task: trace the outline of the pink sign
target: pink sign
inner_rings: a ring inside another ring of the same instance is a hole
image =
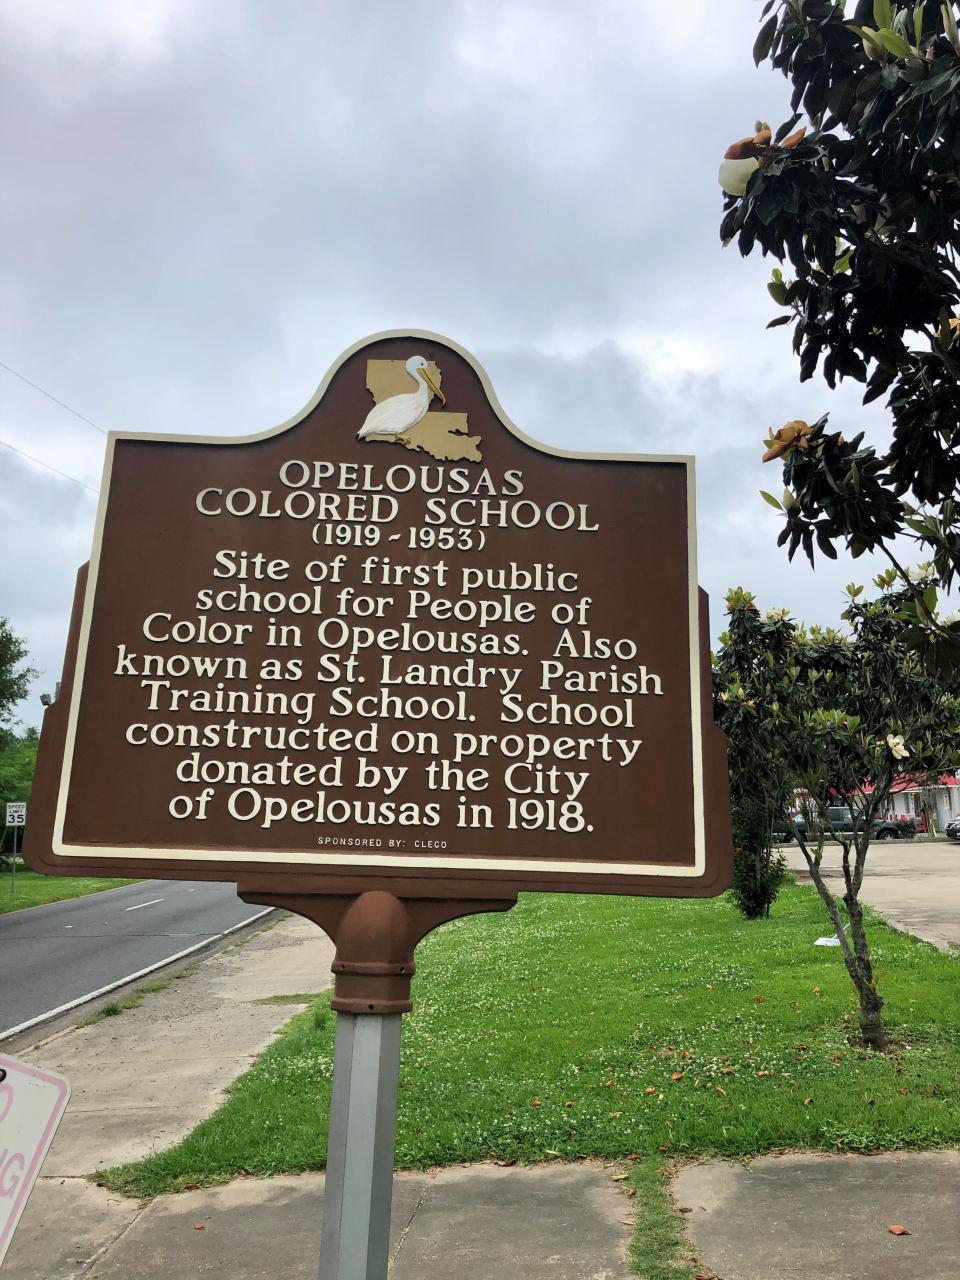
[[[4,1258],[42,1164],[64,1112],[70,1095],[70,1085],[64,1078],[51,1072],[32,1067],[9,1056],[0,1055],[0,1264]]]

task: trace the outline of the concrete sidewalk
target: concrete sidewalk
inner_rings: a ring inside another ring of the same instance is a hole
[[[322,1174],[241,1180],[213,1189],[159,1197],[142,1207],[75,1179],[64,1183],[64,1195],[45,1212],[30,1204],[2,1280],[183,1280],[187,1277],[218,1276],[241,1280],[315,1280],[318,1265],[324,1179]],[[582,1164],[508,1168],[485,1165],[395,1176],[390,1273],[392,1280],[448,1280],[461,1276],[482,1280],[628,1280],[627,1251],[633,1207],[602,1164]]]
[[[955,1280],[960,1256],[960,1151],[940,1151],[869,1156],[799,1154],[764,1157],[745,1164],[715,1160],[683,1168],[673,1184],[674,1201],[688,1213],[688,1230],[709,1271],[724,1280],[881,1280]],[[890,1226],[905,1227],[909,1234],[891,1234]]]
[[[15,1050],[19,1058],[62,1074],[71,1082],[72,1096],[64,1119],[44,1164],[42,1183],[63,1176],[75,1177],[127,1161],[141,1159],[178,1141],[220,1106],[224,1089],[248,1068],[300,1006],[293,1004],[259,1004],[260,1000],[280,995],[320,992],[330,985],[334,946],[318,927],[298,917],[284,918],[190,968],[186,977],[168,980],[164,990],[146,995],[141,1005],[87,1026],[79,1025]]]

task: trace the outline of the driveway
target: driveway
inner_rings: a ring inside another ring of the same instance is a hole
[[[932,943],[943,951],[960,947],[960,842],[907,840],[873,842],[869,851],[860,898],[881,913],[896,927]],[[840,845],[829,844],[825,847],[823,863],[825,877],[834,893],[843,894]],[[796,846],[784,845],[781,849],[790,867],[800,873],[799,880],[809,880],[803,856]]]

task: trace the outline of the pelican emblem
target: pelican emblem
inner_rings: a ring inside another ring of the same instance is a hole
[[[358,434],[358,439],[365,439],[372,436],[387,437],[403,444],[409,444],[405,434],[419,423],[427,413],[431,399],[436,395],[445,406],[446,401],[442,391],[431,375],[428,366],[428,362],[422,355],[413,355],[405,362],[404,370],[417,384],[417,391],[407,394],[393,395],[376,404],[369,412]]]

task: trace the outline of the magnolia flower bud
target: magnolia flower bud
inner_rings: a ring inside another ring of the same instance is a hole
[[[759,161],[755,158],[723,160],[719,170],[718,180],[722,188],[727,194],[738,197],[744,194],[751,174],[759,167]]]

